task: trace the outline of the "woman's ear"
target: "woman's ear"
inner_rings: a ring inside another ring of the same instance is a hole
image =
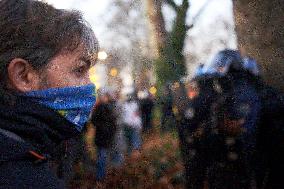
[[[16,58],[12,60],[8,66],[8,83],[11,88],[17,91],[22,92],[27,92],[39,89],[40,79],[38,71],[34,69],[32,65],[27,62],[26,60],[20,58]]]

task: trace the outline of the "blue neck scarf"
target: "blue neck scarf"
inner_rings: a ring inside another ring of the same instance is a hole
[[[96,100],[95,85],[91,84],[87,85],[75,87],[53,88],[48,89],[44,90],[32,91],[24,94],[24,95],[34,101],[44,105],[51,109],[55,110],[69,121],[74,124],[78,131],[82,131],[82,130],[89,119],[91,113]]]

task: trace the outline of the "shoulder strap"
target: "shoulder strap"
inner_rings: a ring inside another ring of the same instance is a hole
[[[1,163],[9,161],[18,161],[29,160],[35,163],[35,164],[42,163],[46,161],[47,161],[47,157],[38,153],[32,149],[26,152],[28,153],[20,155],[17,158],[17,156],[9,160],[5,160],[1,162]],[[0,134],[1,134],[10,139],[20,143],[26,143],[26,141],[16,134],[7,130],[3,129],[0,128]]]
[[[0,133],[9,138],[16,141],[24,143],[26,142],[19,136],[14,133],[7,130],[1,129],[0,127]]]

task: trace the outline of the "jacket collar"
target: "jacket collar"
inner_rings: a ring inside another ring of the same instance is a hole
[[[0,100],[0,128],[5,131],[14,134],[32,146],[41,153],[46,154],[51,154],[57,145],[63,141],[75,136],[79,134],[74,125],[68,121],[56,112],[40,104],[35,103],[24,97],[14,97],[8,101]],[[1,143],[6,142],[2,139]]]

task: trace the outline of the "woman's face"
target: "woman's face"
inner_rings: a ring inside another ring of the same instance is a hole
[[[89,70],[91,66],[95,64],[96,60],[96,56],[91,56],[86,54],[84,48],[79,48],[71,52],[61,53],[54,57],[47,65],[42,68],[38,70],[33,68],[33,67],[29,62],[25,60],[20,58],[16,58],[12,60],[8,66],[8,81],[7,86],[11,89],[20,92],[26,92],[45,89],[52,88],[57,88],[73,86],[78,86],[85,85],[91,83],[89,76]]]
[[[91,57],[83,53],[81,49],[73,51],[75,52],[62,53],[56,56],[50,61],[46,67],[42,69],[39,78],[40,80],[39,85],[39,89],[54,88],[66,87],[71,86],[77,86],[86,85],[91,83],[89,76],[89,71],[90,67],[94,64],[95,60]]]

